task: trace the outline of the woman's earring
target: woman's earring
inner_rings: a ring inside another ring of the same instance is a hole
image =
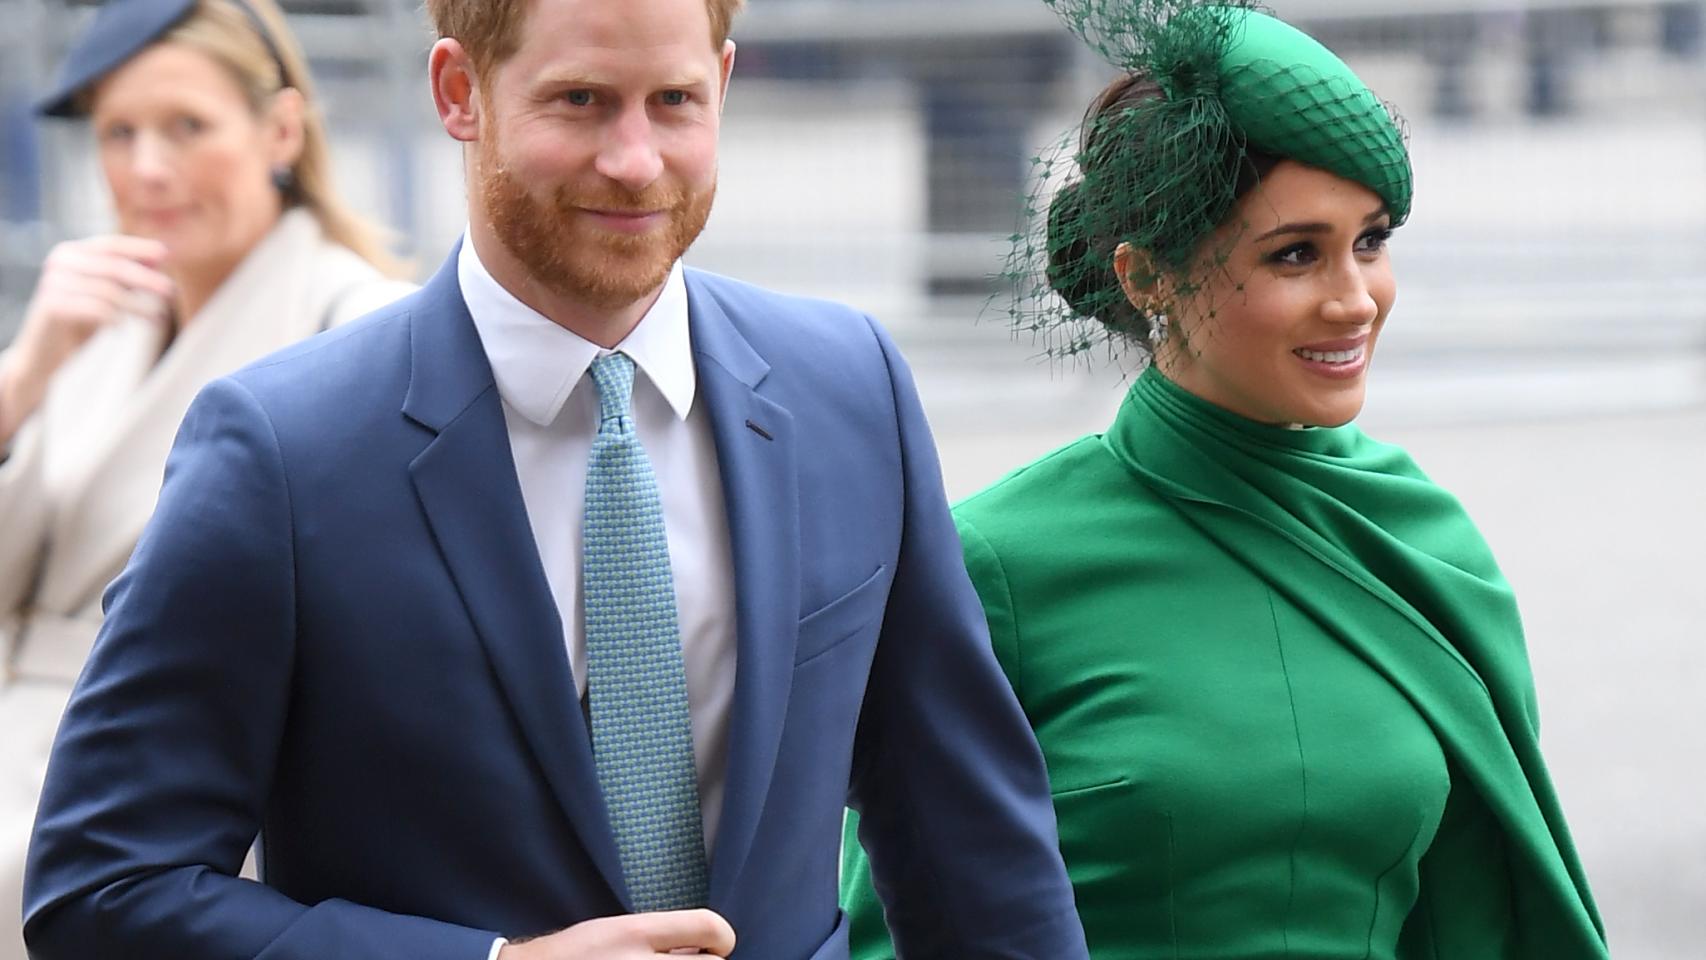
[[[287,199],[294,199],[297,188],[297,181],[294,171],[288,166],[277,166],[271,172],[271,179],[274,186],[282,196]]]
[[[1149,316],[1149,340],[1152,345],[1159,345],[1167,340],[1169,333],[1169,321],[1166,315],[1161,313],[1154,313]]]

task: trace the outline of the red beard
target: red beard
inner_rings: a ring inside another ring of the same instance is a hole
[[[637,193],[613,184],[579,191],[560,184],[545,201],[537,199],[500,162],[494,137],[482,138],[480,161],[482,198],[495,235],[535,281],[554,294],[599,309],[618,309],[634,303],[661,287],[672,266],[702,232],[710,214],[716,185],[696,194],[677,182],[662,180]],[[601,228],[582,211],[587,209],[609,212],[665,212],[665,226],[638,234],[623,234]]]

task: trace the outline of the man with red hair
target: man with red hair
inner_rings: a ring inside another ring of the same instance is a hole
[[[40,960],[252,958],[259,960],[616,960],[683,953],[771,960],[846,960],[848,928],[835,902],[842,807],[855,806],[900,949],[909,957],[1078,960],[1086,951],[1059,853],[1042,755],[995,660],[946,506],[935,453],[909,373],[872,320],[846,307],[783,296],[680,265],[712,207],[721,110],[734,60],[725,0],[430,1],[441,35],[429,58],[433,97],[446,133],[464,144],[470,223],[461,245],[418,295],[209,386],[185,420],[153,523],[108,598],[110,616],[61,729],[32,848],[26,935]],[[235,876],[258,829],[265,885]]]

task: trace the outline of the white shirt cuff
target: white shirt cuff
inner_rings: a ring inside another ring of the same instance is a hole
[[[496,960],[501,950],[508,943],[507,939],[500,937],[494,941],[488,955],[488,960]]]

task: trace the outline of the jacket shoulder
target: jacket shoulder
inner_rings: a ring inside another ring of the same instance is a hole
[[[1098,435],[1088,435],[1068,443],[1028,463],[1015,468],[983,489],[960,500],[952,509],[957,522],[974,525],[986,532],[1011,524],[1025,527],[1038,514],[1057,504],[1080,510],[1086,505],[1078,501],[1078,495],[1118,483],[1123,472]]]
[[[252,395],[273,416],[299,411],[308,415],[338,415],[382,397],[394,410],[400,407],[407,384],[411,349],[411,323],[422,294],[417,292],[387,305],[352,322],[288,346],[235,371],[230,377]]]
[[[856,308],[833,301],[784,293],[702,270],[688,269],[689,290],[713,299],[744,334],[769,342],[836,343],[845,345],[861,341],[874,346],[872,331],[880,328],[872,317]]]
[[[792,294],[774,290],[751,283],[697,268],[685,268],[685,274],[691,290],[695,288],[713,297],[726,309],[764,312],[769,310],[848,318],[862,318],[864,314],[852,307],[835,301]]]

